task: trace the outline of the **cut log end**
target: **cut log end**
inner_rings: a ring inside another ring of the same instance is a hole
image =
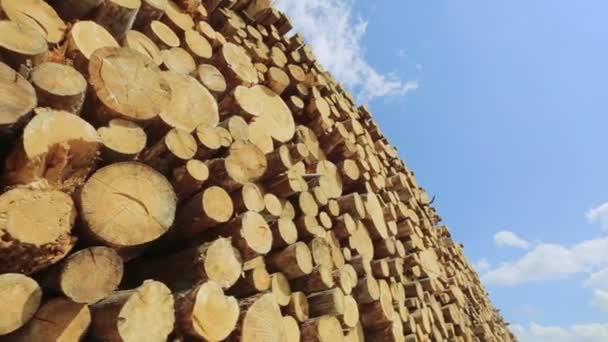
[[[76,211],[73,201],[67,194],[57,191],[34,190],[23,188],[16,188],[5,193],[0,196],[0,216],[8,218],[1,221],[0,230],[2,237],[2,243],[0,243],[0,259],[5,260],[0,267],[0,272],[18,272],[29,274],[49,266],[63,258],[71,249],[75,241],[71,236],[71,232],[76,216]]]
[[[41,301],[42,292],[38,284],[32,279],[22,274],[10,273],[0,274],[0,302],[2,302],[4,307],[0,312],[0,336],[13,332],[29,321],[34,315],[38,309]]]
[[[80,194],[80,202],[82,218],[88,233],[95,240],[107,245],[120,248],[142,245],[156,239],[166,232],[173,222],[176,208],[176,196],[171,185],[166,178],[151,168],[143,164],[135,162],[124,162],[109,165],[96,172],[85,184]]]

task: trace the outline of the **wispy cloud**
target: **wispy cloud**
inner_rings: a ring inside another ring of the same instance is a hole
[[[496,245],[516,248],[523,249],[527,249],[531,246],[529,242],[521,238],[516,234],[510,231],[500,231],[494,235],[494,240]]]
[[[589,223],[595,224],[599,224],[604,230],[608,230],[608,201],[596,207],[591,209],[586,213],[586,217]]]
[[[522,342],[545,342],[549,341],[554,342],[603,342],[608,341],[608,324],[601,324],[597,323],[573,325],[567,328],[556,326],[544,326],[533,322],[526,327],[517,324],[511,325],[510,329],[517,337]]]
[[[485,282],[496,285],[509,286],[530,282],[553,280],[566,278],[574,274],[585,272],[591,272],[608,266],[608,237],[604,237],[581,242],[569,247],[556,244],[543,243],[536,246],[519,259],[511,262],[504,263],[494,269],[488,271],[481,277]]]
[[[474,269],[478,272],[481,273],[491,268],[491,264],[489,263],[487,259],[483,258],[473,264]]]
[[[598,308],[603,311],[608,312],[608,291],[603,290],[599,289],[595,289],[593,293],[592,301],[592,305]]]
[[[316,55],[321,64],[349,89],[353,92],[360,101],[367,101],[380,97],[402,96],[418,88],[420,84],[415,80],[404,80],[394,73],[381,73],[366,60],[363,41],[367,28],[368,22],[362,18],[353,14],[353,0],[277,0],[276,4],[278,8],[290,15],[296,31],[301,32],[307,41],[311,44]]]

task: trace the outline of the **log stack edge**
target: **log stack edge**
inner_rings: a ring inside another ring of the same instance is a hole
[[[318,63],[312,49],[299,34],[293,35],[289,17],[262,0],[0,0],[0,146],[2,189],[0,203],[0,341],[350,341],[515,341],[500,313],[492,305],[479,278],[441,220],[424,189],[417,184],[414,175],[387,140],[365,106],[357,106],[352,96]]]

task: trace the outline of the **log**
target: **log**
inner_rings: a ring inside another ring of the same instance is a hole
[[[167,70],[173,72],[177,74],[186,75],[194,74],[196,67],[196,63],[194,59],[190,53],[184,49],[178,47],[174,48],[166,49],[161,51],[161,56],[163,63],[161,66],[163,70]],[[180,92],[176,92],[177,95]]]
[[[308,295],[307,299],[309,304],[309,309],[310,317],[318,317],[326,315],[340,315],[344,313],[344,300],[345,296],[341,289],[337,288]]]
[[[266,257],[266,261],[270,271],[280,271],[289,279],[293,279],[305,276],[311,273],[313,269],[312,256],[308,247],[304,242],[297,242],[278,252],[271,254]]]
[[[129,30],[126,34],[122,42],[123,46],[133,49],[145,55],[154,61],[157,66],[160,66],[163,62],[162,58],[161,53],[158,46],[148,37],[142,33],[134,30]]]
[[[3,304],[3,310],[0,311],[0,336],[8,334],[18,329],[25,324],[34,316],[40,305],[42,295],[42,291],[36,281],[22,274],[12,273],[4,273],[0,275],[0,300]]]
[[[25,125],[30,118],[37,103],[37,97],[35,89],[25,78],[5,64],[0,62],[0,138],[3,140],[11,140]],[[0,31],[3,24],[0,21]],[[0,35],[1,38],[5,35]]]
[[[231,337],[230,341],[253,342],[266,342],[283,341],[285,338],[285,334],[282,317],[279,306],[274,295],[270,293],[266,293],[240,300],[241,316],[236,330]]]
[[[76,303],[92,304],[106,297],[113,291],[117,289],[123,277],[123,260],[113,249],[105,247],[90,247],[72,254],[60,263],[54,266],[42,277],[41,282],[42,286],[62,293],[72,301]]]
[[[199,64],[197,68],[197,79],[213,94],[216,99],[219,98],[223,95],[227,88],[226,82],[224,77],[220,71],[214,66],[210,64]]]
[[[95,51],[91,58],[89,66],[90,81],[95,98],[94,110],[91,114],[91,118],[95,123],[103,124],[114,118],[120,118],[140,123],[146,123],[153,119],[172,102],[171,88],[167,80],[161,76],[160,70],[144,56],[136,51],[129,48],[102,48]],[[130,92],[124,92],[125,87]]]
[[[282,217],[269,225],[272,231],[273,239],[273,249],[282,248],[293,244],[297,242],[298,236],[298,232],[296,226],[292,220],[288,218]]]
[[[0,215],[9,219],[0,221],[0,234],[2,238],[0,245],[0,259],[7,261],[0,264],[0,273],[15,272],[30,274],[54,264],[66,256],[72,248],[76,239],[72,237],[71,232],[76,216],[76,211],[73,201],[67,194],[57,191],[50,191],[21,188],[16,188],[3,193],[0,197]]]
[[[215,54],[213,64],[218,67],[226,79],[227,84],[232,88],[239,85],[252,86],[258,82],[257,71],[256,71],[250,58],[243,48],[237,45],[230,43],[225,43]]]
[[[304,322],[301,326],[301,342],[333,342],[337,341],[341,342],[344,341],[344,336],[342,328],[338,319],[332,316],[322,316]]]
[[[193,29],[190,29],[184,32],[184,38],[182,44],[182,48],[188,51],[198,65],[199,63],[207,62],[211,59],[213,52],[211,45],[206,38],[202,36],[199,32]]]
[[[334,287],[334,281],[331,268],[324,266],[316,266],[310,274],[302,277],[291,280],[291,288],[295,291],[300,291],[309,294],[323,291],[328,290]]]
[[[51,4],[61,18],[66,21],[72,22],[87,17],[95,11],[103,2],[103,0],[56,0]]]
[[[168,0],[142,0],[140,9],[137,13],[133,26],[134,28],[141,29],[147,27],[152,22],[160,19],[163,15],[168,4]]]
[[[91,320],[90,310],[86,304],[76,303],[64,297],[58,297],[50,300],[43,304],[30,321],[21,329],[7,337],[7,341],[14,342],[41,341],[56,341],[60,342],[75,341],[79,341],[83,339],[89,327]]]
[[[180,39],[172,29],[168,26],[162,22],[157,20],[152,20],[149,25],[144,26],[143,33],[148,37],[161,49],[175,48],[180,46]]]
[[[294,137],[295,126],[292,115],[284,101],[274,92],[270,89],[261,85],[250,87],[238,86],[219,103],[219,110],[221,115],[230,114],[237,114],[242,116],[249,120],[256,120],[261,123],[260,128],[266,130],[271,137],[277,141],[282,143],[290,141]]]
[[[83,76],[73,68],[69,66],[56,63],[43,63],[34,68],[31,75],[31,82],[36,91],[39,106],[44,107],[49,107],[58,110],[62,110],[76,114],[80,114],[84,102],[87,83]],[[56,82],[60,77],[63,82]]]
[[[44,36],[35,29],[30,26],[9,21],[2,20],[0,23],[0,55],[3,61],[16,70],[20,70],[22,65],[31,67],[40,64],[46,60],[48,51],[47,44]]]
[[[169,85],[171,93],[171,101],[160,112],[157,125],[163,127],[158,129],[159,133],[168,130],[168,128],[178,128],[189,133],[194,132],[198,125],[205,124],[213,127],[218,124],[219,120],[217,103],[208,90],[192,77],[174,72],[168,71],[162,73],[163,80]]]
[[[272,234],[268,225],[262,216],[256,212],[248,211],[241,215],[236,217],[227,223],[217,228],[218,234],[224,236],[231,236],[233,239],[233,243],[240,253],[245,261],[250,260],[260,255],[265,255],[271,250],[272,242]]]
[[[240,311],[238,301],[233,297],[225,296],[221,287],[217,284],[213,282],[207,282],[192,289],[175,295],[175,305],[176,327],[181,332],[197,339],[202,339],[206,341],[220,341],[228,337],[235,327],[239,318]]]
[[[289,316],[284,316],[283,319],[283,324],[286,336],[284,341],[291,342],[299,342],[300,340],[300,331],[298,323],[293,317]]]
[[[104,245],[120,249],[142,247],[146,244],[157,239],[168,230],[173,223],[176,209],[176,196],[169,182],[160,174],[145,164],[134,162],[123,162],[109,165],[99,170],[90,177],[83,187],[78,198],[83,227],[88,239],[98,242]],[[107,224],[113,222],[111,226]]]
[[[96,11],[95,20],[98,24],[107,29],[107,31],[119,41],[123,39],[129,30],[132,28],[138,11],[141,6],[141,0],[106,0]]]
[[[234,211],[231,197],[223,188],[216,186],[211,186],[201,191],[193,197],[181,207],[177,215],[174,230],[171,234],[182,239],[189,238],[203,232],[208,229],[219,225],[228,222],[232,216]]]
[[[107,126],[98,128],[97,131],[102,143],[101,158],[106,163],[110,163],[134,160],[146,146],[147,141],[147,137],[143,129],[133,122],[121,119],[111,119]]]
[[[230,288],[240,278],[242,270],[242,261],[239,253],[232,245],[230,239],[219,238],[211,242],[185,249],[175,253],[151,258],[141,258],[131,263],[127,270],[130,284],[136,284],[146,279],[153,279],[161,281],[173,289],[189,289],[197,284],[210,281],[224,288]]]
[[[263,175],[267,167],[267,163],[264,155],[259,149],[249,142],[235,141],[230,147],[228,155],[225,159],[215,159],[207,162],[210,172],[210,182],[219,185],[229,191],[233,191],[241,187],[245,184],[255,181]]]
[[[105,47],[111,47],[118,48],[119,45],[115,38],[104,28],[93,21],[79,21],[74,24],[68,33],[67,44],[66,57],[72,60],[74,67],[84,75],[89,75],[90,70],[88,68],[91,55],[98,49]],[[91,73],[91,75],[98,74],[98,73]],[[95,36],[95,40],[90,38]]]
[[[181,129],[175,128],[168,131],[164,137],[142,152],[138,159],[140,161],[147,164],[163,174],[167,174],[176,167],[184,164],[195,156],[197,147],[196,141],[191,134]]]
[[[161,20],[167,25],[175,32],[181,35],[186,31],[194,27],[194,22],[191,16],[183,12],[179,6],[172,1],[168,1],[167,6],[165,9],[165,12]]]
[[[355,299],[351,296],[344,296],[344,311],[338,318],[344,327],[349,328],[355,328],[359,322],[359,311],[358,304]]]
[[[271,280],[269,274],[264,267],[258,267],[244,271],[242,277],[231,287],[227,290],[227,294],[237,296],[240,298],[253,295],[256,293],[261,293],[267,291],[270,287]]]
[[[294,318],[299,322],[303,322],[309,319],[309,307],[308,300],[305,293],[301,292],[292,292],[290,301],[288,305],[283,308],[284,312]]]
[[[173,170],[171,182],[175,190],[176,194],[180,200],[186,199],[190,197],[201,190],[209,175],[209,171],[206,165],[201,160],[192,159],[187,161],[184,165],[178,167]]]
[[[95,304],[90,306],[92,320],[89,332],[92,338],[108,341],[165,341],[173,328],[175,319],[174,306],[174,300],[168,288],[160,282],[147,280],[136,289],[115,292],[107,298]]]
[[[26,184],[36,181],[44,180],[53,188],[71,191],[82,184],[93,168],[100,149],[100,139],[94,128],[88,123],[77,116],[67,112],[43,108],[35,109],[36,115],[26,126],[21,139],[6,160],[4,178],[5,183],[9,185]]]
[[[230,135],[232,136],[235,141],[248,141],[250,137],[250,131],[246,121],[242,117],[234,115],[223,121],[219,123],[219,126],[224,128],[229,131]]]
[[[241,213],[239,212],[251,211],[260,212],[264,210],[265,203],[264,202],[264,197],[262,189],[254,183],[245,183],[243,187],[232,194],[233,204],[234,202],[235,212]]]
[[[46,40],[49,44],[58,44],[63,40],[67,27],[63,20],[58,16],[56,11],[46,2],[41,0],[2,0],[0,4],[6,17],[17,24],[28,26],[36,30],[43,35]]]
[[[291,290],[288,279],[286,278],[284,274],[280,272],[275,273],[271,274],[271,278],[270,289],[276,298],[277,302],[280,306],[284,306],[288,305],[288,304],[291,299]]]

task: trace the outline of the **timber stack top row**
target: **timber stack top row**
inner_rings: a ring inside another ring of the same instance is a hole
[[[0,199],[0,341],[316,341],[320,342],[353,341],[511,341],[515,339],[474,272],[421,188],[364,106],[357,107],[351,95],[316,61],[313,51],[300,34],[288,35],[293,27],[288,17],[263,0],[0,0],[0,121],[2,193]]]

